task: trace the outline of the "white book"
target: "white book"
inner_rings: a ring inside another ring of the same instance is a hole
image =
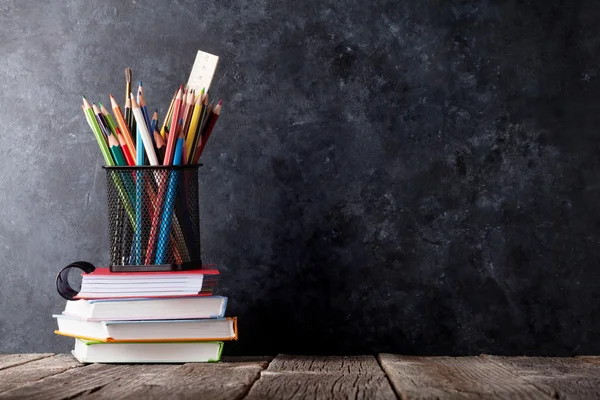
[[[227,304],[227,297],[220,296],[194,297],[150,298],[116,299],[87,300],[67,301],[63,315],[91,321],[97,321],[106,320],[110,321],[135,320],[197,319],[218,318],[224,317]]]
[[[171,272],[149,272],[113,273],[107,268],[97,268],[94,272],[82,275],[81,289],[75,298],[82,299],[119,298],[150,297],[186,296],[200,294],[211,294],[219,275],[218,270],[207,270],[209,269]]]
[[[210,342],[181,342],[159,343],[106,343],[77,339],[72,353],[81,363],[180,363],[203,362],[215,362],[220,360],[223,346],[223,342],[214,341]]]
[[[57,319],[59,329],[55,333],[61,335],[103,342],[134,342],[145,341],[149,342],[184,341],[208,341],[237,340],[237,318],[197,319],[165,320],[123,321],[90,321],[61,314],[52,316]]]

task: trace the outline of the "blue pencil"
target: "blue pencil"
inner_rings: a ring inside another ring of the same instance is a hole
[[[140,81],[139,84],[139,88],[138,93],[137,100],[139,104],[147,126],[151,135],[153,134],[153,130],[149,129],[151,128],[151,123],[150,118],[145,100],[144,92],[143,90],[142,81]]]
[[[170,233],[174,208],[176,197],[178,181],[178,171],[172,170],[169,178],[168,185],[158,239],[158,241],[155,264],[164,264],[167,254],[167,247],[170,237]],[[180,134],[177,141],[173,159],[173,165],[179,165],[183,154],[184,140],[183,136]]]
[[[133,253],[132,257],[133,261],[133,265],[141,265],[142,255],[142,210],[142,200],[143,192],[142,177],[143,171],[136,171],[136,215],[136,219],[134,241],[132,249]],[[136,128],[136,165],[140,166],[144,164],[144,156],[145,154],[143,140],[139,127]]]

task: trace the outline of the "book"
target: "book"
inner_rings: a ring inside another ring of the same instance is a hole
[[[68,301],[62,314],[90,321],[97,321],[106,320],[110,321],[127,320],[150,320],[220,318],[224,317],[227,303],[227,297],[219,296],[202,297],[191,296],[189,297],[154,298],[110,299]]]
[[[218,341],[206,342],[177,342],[155,343],[105,343],[80,339],[76,339],[73,354],[77,360],[83,363],[178,363],[201,362],[215,362],[220,360],[223,346],[223,342]]]
[[[103,342],[158,342],[181,341],[214,341],[237,340],[237,318],[197,319],[165,320],[123,321],[90,321],[61,314],[52,316],[57,319],[59,329],[55,333],[61,335]]]
[[[82,275],[81,289],[75,298],[80,299],[163,297],[202,295],[211,295],[217,283],[219,270],[199,270],[164,272],[147,272],[119,273],[110,272],[109,268],[97,268],[94,272]]]

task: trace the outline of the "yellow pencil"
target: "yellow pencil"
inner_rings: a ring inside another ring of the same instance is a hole
[[[186,163],[190,159],[193,146],[195,133],[196,133],[202,108],[201,95],[199,95],[196,100],[189,129],[187,133],[185,145],[185,151]]]
[[[165,133],[165,128],[170,128],[169,125],[169,121],[171,120],[173,108],[174,107],[175,99],[179,90],[180,89],[177,89],[173,97],[165,117],[160,133],[164,140],[165,138],[166,140]]]

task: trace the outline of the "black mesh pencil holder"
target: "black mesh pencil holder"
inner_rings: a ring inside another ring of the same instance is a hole
[[[111,272],[177,271],[198,269],[202,268],[200,239],[198,190],[198,165],[173,166],[104,167],[107,177],[107,193]]]

